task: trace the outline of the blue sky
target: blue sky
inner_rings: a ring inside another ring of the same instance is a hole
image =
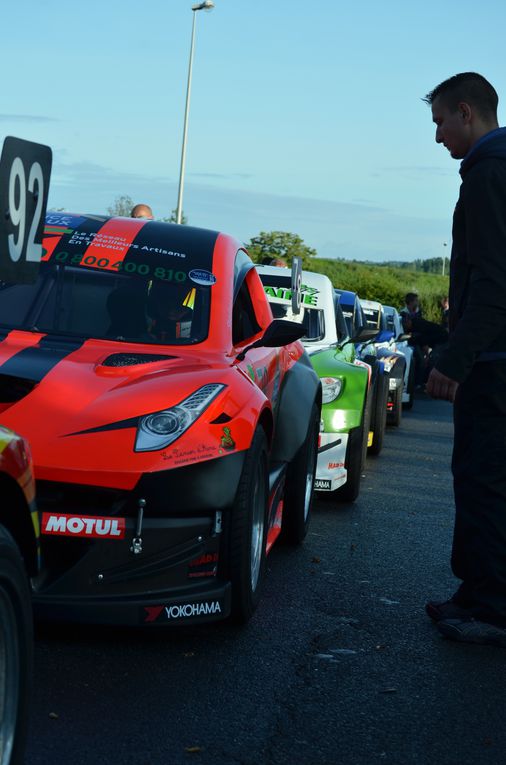
[[[430,110],[420,99],[428,90],[457,71],[480,71],[495,85],[500,97],[499,123],[506,124],[506,70],[504,52],[506,5],[495,0],[444,0],[413,3],[365,0],[357,4],[316,0],[215,0],[215,10],[198,13],[183,206],[191,224],[226,231],[245,242],[261,231],[282,230],[297,233],[323,257],[406,260],[442,256],[451,237],[451,217],[459,187],[458,164],[435,142]],[[121,193],[152,206],[157,217],[167,216],[176,205],[192,18],[191,0],[151,0],[142,4],[129,0],[88,0],[80,5],[59,0],[20,0],[2,9],[0,141],[9,134],[51,145],[54,155],[49,205],[71,211],[104,212]]]

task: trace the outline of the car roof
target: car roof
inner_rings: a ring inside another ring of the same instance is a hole
[[[189,249],[200,257],[211,260],[219,232],[212,230],[145,219],[57,212],[51,212],[46,215],[44,237],[49,238],[62,238],[65,244],[79,248],[91,243],[96,250],[99,246],[104,255],[123,255],[126,249],[130,258],[153,252],[183,260]]]

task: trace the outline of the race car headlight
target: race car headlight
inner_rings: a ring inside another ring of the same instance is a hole
[[[226,386],[218,383],[203,386],[181,402],[173,407],[141,417],[139,421],[134,448],[135,452],[160,450],[171,444],[183,434],[201,415],[216,397]]]
[[[322,387],[322,403],[324,404],[329,403],[337,399],[341,392],[342,388],[342,380],[338,378],[326,377],[321,379]]]

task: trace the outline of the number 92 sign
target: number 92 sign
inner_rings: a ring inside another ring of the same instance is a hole
[[[52,159],[52,152],[50,147],[16,138],[7,137],[4,142],[0,163],[0,279],[7,282],[28,283],[36,280],[42,253],[42,237],[48,196]]]

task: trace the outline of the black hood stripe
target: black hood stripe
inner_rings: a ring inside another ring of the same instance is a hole
[[[39,382],[61,361],[83,345],[84,338],[72,339],[54,335],[45,335],[36,345],[22,350],[0,366],[0,375],[7,375]]]
[[[137,427],[139,419],[142,415],[114,422],[100,426],[66,434],[65,437],[81,435],[102,432],[125,429],[135,427]]]

